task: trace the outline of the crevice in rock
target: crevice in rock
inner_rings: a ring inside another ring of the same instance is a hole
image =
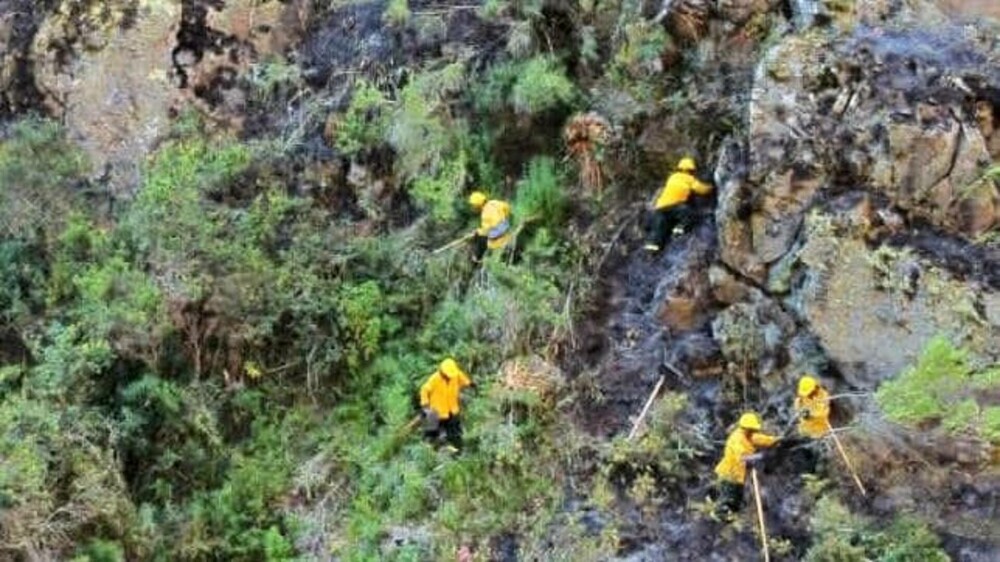
[[[1000,290],[1000,246],[976,244],[937,229],[921,220],[911,220],[912,228],[886,236],[881,242],[897,248],[907,247],[916,251],[918,255],[926,259],[932,264],[950,273],[960,280],[979,282],[993,290]]]
[[[10,78],[4,82],[0,82],[0,119],[4,119],[20,113],[42,110],[42,96],[35,84],[34,65],[30,55],[31,46],[42,22],[58,4],[58,0],[0,0],[0,26],[11,26],[9,38],[5,51],[0,51],[0,77],[6,72]]]
[[[960,116],[956,114],[954,108],[949,107],[949,113],[958,125],[958,131],[956,141],[950,158],[949,166],[942,177],[937,180],[934,185],[936,185],[945,179],[950,178],[957,164],[963,147],[966,140],[965,126]]]
[[[178,87],[182,89],[189,87],[189,70],[203,59],[206,52],[222,54],[225,47],[232,43],[233,39],[207,26],[208,9],[222,9],[226,4],[221,0],[183,0],[182,5],[182,13],[181,24],[177,34],[177,43],[171,54],[174,72],[178,81]]]

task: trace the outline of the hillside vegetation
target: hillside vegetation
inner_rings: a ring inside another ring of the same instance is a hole
[[[227,2],[268,22],[300,35],[272,53],[220,16],[227,3],[87,2],[44,2],[45,38],[87,65],[160,17],[175,17],[177,49],[165,54],[183,80],[163,131],[137,161],[102,160],[118,147],[73,117],[74,104],[55,105],[52,92],[13,91],[0,112],[0,560],[99,562],[134,560],[346,561],[521,560],[703,559],[708,550],[745,559],[758,551],[754,512],[727,523],[713,516],[712,471],[727,429],[742,409],[757,408],[777,428],[790,413],[792,381],[810,368],[853,398],[836,405],[846,440],[875,492],[893,500],[862,502],[832,450],[817,475],[766,470],[774,557],[788,561],[947,561],[958,545],[987,543],[993,527],[947,532],[962,510],[929,512],[906,502],[930,490],[952,497],[941,481],[961,470],[986,476],[969,501],[969,515],[989,519],[1000,440],[1000,387],[993,313],[975,294],[995,295],[990,276],[998,220],[937,236],[985,255],[986,272],[884,248],[899,243],[839,198],[852,189],[830,179],[830,195],[778,197],[766,190],[745,204],[726,167],[727,147],[749,135],[748,102],[759,58],[795,28],[775,1],[742,11],[699,0],[678,1],[669,13],[634,2],[487,1],[477,6],[446,2]],[[842,263],[863,264],[879,296],[905,310],[914,265],[951,301],[919,357],[869,385],[823,336],[824,300]],[[696,209],[696,224],[661,259],[638,255],[640,212],[678,158],[698,157],[701,177],[718,181],[717,195]],[[421,440],[416,392],[447,356],[455,357],[477,385],[463,400],[465,447],[455,455]],[[517,255],[492,252],[480,267],[471,263],[468,244],[437,251],[479,225],[465,199],[476,188],[512,202]],[[726,256],[731,229],[759,230],[762,207],[788,243],[778,257],[742,268]],[[941,460],[902,492],[896,486],[925,449],[924,434],[974,448],[973,459]],[[666,362],[680,357],[683,371],[654,402],[637,440],[624,438]],[[509,374],[524,364],[552,374],[550,388],[519,387]],[[997,182],[983,167],[979,196],[956,196],[982,218]],[[885,203],[916,233],[925,217]],[[780,213],[812,208],[809,218],[787,229]],[[822,2],[839,19],[844,2]]]

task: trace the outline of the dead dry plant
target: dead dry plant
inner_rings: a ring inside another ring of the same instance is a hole
[[[611,126],[605,118],[594,112],[574,115],[569,121],[564,129],[564,140],[566,144],[568,155],[576,161],[580,168],[580,180],[584,188],[589,191],[599,192],[603,189],[604,177],[600,158],[601,150],[610,138]]]

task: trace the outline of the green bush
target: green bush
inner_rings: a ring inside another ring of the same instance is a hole
[[[564,217],[566,209],[567,199],[564,189],[564,180],[560,174],[555,160],[550,157],[535,157],[528,163],[525,175],[517,184],[517,190],[513,206],[515,215],[519,220],[524,221],[529,219],[548,226],[555,226],[560,224]]]
[[[345,284],[340,287],[338,298],[340,317],[339,323],[344,336],[345,351],[349,368],[356,369],[361,366],[363,361],[369,361],[379,352],[383,339],[392,332],[394,323],[387,313],[385,297],[377,282],[370,280],[360,284]]]
[[[563,67],[554,58],[546,56],[538,56],[527,61],[521,68],[511,89],[510,96],[510,103],[517,112],[525,114],[533,114],[555,108],[561,105],[569,105],[577,96],[575,85],[567,76]]]
[[[578,93],[574,84],[567,76],[564,67],[552,56],[540,55],[524,61],[502,63],[490,67],[470,91],[473,106],[480,112],[496,112],[498,108],[506,106],[523,115],[529,115],[573,104],[578,99]]]
[[[652,70],[659,69],[661,56],[670,39],[663,27],[647,21],[641,21],[625,25],[624,32],[624,42],[614,56],[609,71],[614,82],[622,86],[636,86],[651,87],[650,79],[660,74]]]
[[[943,337],[937,337],[930,341],[916,365],[904,371],[894,379],[883,383],[876,393],[876,399],[888,418],[899,423],[916,426],[935,421],[951,433],[967,433],[992,438],[994,425],[990,417],[994,405],[986,402],[990,393],[981,391],[1000,388],[1000,368],[994,366],[977,372],[967,351],[956,347]]]
[[[32,314],[39,311],[44,303],[45,265],[40,248],[27,242],[15,240],[0,241],[0,319],[9,324],[14,326],[29,322]]]
[[[405,26],[411,16],[407,0],[389,0],[383,15],[383,21],[389,25],[398,27]]]
[[[447,99],[463,87],[465,67],[462,63],[453,63],[436,70],[426,70],[416,75],[400,92],[386,130],[386,139],[396,152],[396,167],[403,180],[414,180],[422,174],[436,172],[441,161],[460,146],[455,131],[462,128],[460,123],[454,120],[448,108]]]
[[[460,199],[459,195],[466,182],[467,174],[467,161],[465,153],[460,151],[455,156],[444,161],[436,173],[424,175],[415,179],[408,188],[408,192],[422,209],[429,211],[431,217],[438,221],[450,221],[456,217],[456,204]]]
[[[123,547],[117,542],[98,539],[92,539],[86,546],[78,550],[78,554],[73,558],[71,562],[124,562],[125,558]]]
[[[62,127],[55,122],[30,117],[13,125],[10,137],[0,142],[0,229],[9,237],[31,237],[37,232],[53,235],[59,232],[62,224],[77,205],[76,185],[88,171],[88,165],[80,150],[66,139]]]
[[[366,80],[359,80],[355,85],[355,89],[349,106],[344,115],[336,121],[335,140],[336,147],[345,154],[352,155],[357,153],[366,148],[371,148],[381,141],[385,133],[386,123],[382,110],[387,105],[387,100],[380,90]]]
[[[887,527],[852,513],[841,503],[831,496],[823,496],[817,502],[810,524],[814,539],[814,543],[804,557],[805,562],[862,562],[875,559],[880,562],[946,562],[951,559],[940,547],[940,540],[923,522],[911,517],[903,517],[893,520]]]

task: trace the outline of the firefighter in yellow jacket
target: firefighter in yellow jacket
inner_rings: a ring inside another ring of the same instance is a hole
[[[470,379],[453,358],[447,358],[441,362],[437,371],[430,376],[420,389],[420,403],[425,420],[425,434],[430,440],[439,441],[443,434],[451,446],[457,449],[461,444],[460,405],[460,393],[462,389],[473,385]]]
[[[761,432],[762,424],[759,416],[751,411],[740,416],[736,427],[729,435],[726,441],[723,457],[714,469],[719,480],[721,513],[734,512],[742,509],[744,498],[744,486],[747,472],[746,465],[750,456],[755,454],[759,447],[771,447],[780,439]]]
[[[695,161],[688,156],[679,161],[675,172],[670,175],[654,203],[648,218],[647,229],[647,241],[644,248],[651,252],[657,252],[665,246],[671,234],[688,222],[691,211],[687,203],[692,192],[699,195],[709,195],[713,189],[711,185],[700,181],[693,175],[696,170]]]
[[[829,418],[830,414],[830,395],[813,376],[802,376],[798,384],[797,393],[794,403],[794,408],[799,417],[798,431],[801,436],[813,439],[819,439],[825,436],[830,428]]]
[[[469,198],[469,204],[480,216],[480,226],[476,229],[473,239],[473,262],[480,263],[487,249],[498,250],[506,247],[512,238],[511,219],[511,205],[505,201],[494,199],[489,199],[482,191],[474,191]]]

